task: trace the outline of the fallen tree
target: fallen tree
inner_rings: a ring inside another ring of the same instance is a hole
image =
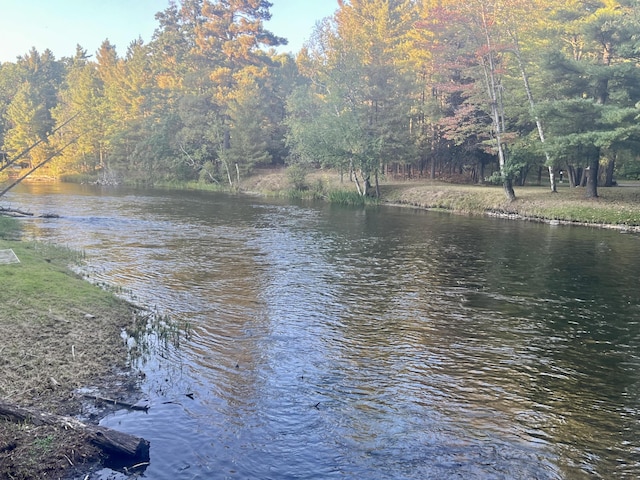
[[[56,415],[14,405],[0,401],[0,417],[13,421],[29,422],[35,425],[54,425],[86,436],[87,440],[98,446],[113,460],[130,462],[131,465],[149,462],[149,442],[143,438],[104,427],[95,425],[86,424],[72,417]]]
[[[48,163],[63,152],[66,148],[75,143],[81,136],[78,136],[72,140],[56,151],[48,156],[45,160],[43,160],[21,176],[11,183],[0,192],[0,197],[4,196],[6,193],[20,183],[30,175],[38,169],[42,167]]]
[[[0,206],[0,215],[15,217],[22,217],[33,216],[33,213],[28,212],[17,209],[16,209],[5,207]]]

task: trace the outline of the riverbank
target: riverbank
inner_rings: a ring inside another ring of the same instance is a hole
[[[104,410],[78,393],[78,389],[111,398],[131,398],[137,381],[128,374],[126,346],[121,337],[122,330],[131,326],[137,320],[132,306],[75,275],[67,266],[82,259],[79,253],[63,247],[35,242],[19,241],[19,226],[17,220],[0,217],[0,250],[13,250],[20,263],[0,263],[0,297],[3,307],[0,311],[0,401],[59,415],[78,416],[87,423],[96,423],[104,414]],[[54,479],[65,478],[75,471],[85,471],[100,462],[102,453],[77,432],[57,426],[10,422],[0,419],[0,478],[15,479]]]
[[[567,183],[558,185],[558,193],[552,193],[547,186],[536,186],[516,187],[516,202],[507,202],[501,186],[451,184],[423,179],[407,180],[382,179],[380,185],[381,203],[425,209],[433,209],[471,215],[498,216],[521,220],[598,227],[640,232],[640,186],[634,184],[599,189],[599,198],[586,200],[583,188],[570,188]],[[292,186],[285,169],[260,172],[244,180],[240,186],[243,191],[276,196],[289,196]],[[321,189],[325,194],[332,190],[341,190],[355,191],[355,186],[348,181],[348,175],[341,183],[339,173],[332,171],[316,170],[308,173],[305,180],[309,191],[315,192]]]

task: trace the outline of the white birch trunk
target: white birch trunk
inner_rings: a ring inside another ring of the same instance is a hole
[[[544,147],[545,142],[545,138],[543,126],[541,121],[537,114],[535,114],[535,104],[523,60],[522,59],[517,36],[514,32],[511,32],[512,39],[514,40],[514,53],[516,57],[522,77],[527,97],[536,125],[539,137]],[[545,147],[544,149],[544,154],[549,173],[550,188],[553,193],[557,193],[557,187],[554,170],[549,153]]]
[[[502,137],[504,122],[504,114],[498,90],[499,86],[496,77],[496,67],[494,58],[493,47],[487,21],[485,8],[483,4],[482,9],[482,25],[485,37],[487,52],[486,59],[483,58],[482,63],[487,91],[491,106],[491,113],[497,147],[500,171],[506,196],[511,201],[516,200],[511,181],[508,177],[506,169],[506,157],[503,144]]]

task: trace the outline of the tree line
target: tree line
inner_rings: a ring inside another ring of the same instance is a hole
[[[180,0],[155,15],[159,25],[149,43],[133,40],[121,56],[107,39],[93,57],[78,44],[74,57],[55,58],[53,52],[32,50],[14,61],[0,65],[0,165],[22,153],[18,166],[25,170],[46,161],[49,174],[98,176],[101,181],[143,183],[198,181],[233,185],[257,167],[279,165],[320,165],[334,168],[353,179],[361,195],[375,195],[381,175],[500,183],[509,199],[525,181],[546,181],[554,192],[560,171],[573,186],[584,185],[587,197],[596,197],[598,185],[612,185],[615,173],[629,176],[640,175],[639,147],[640,133],[640,8],[635,0],[346,0],[338,0],[336,13],[318,23],[304,47],[294,55],[276,52],[287,41],[266,29],[272,3],[262,0]]]

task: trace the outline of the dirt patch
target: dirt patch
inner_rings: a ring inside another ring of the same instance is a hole
[[[252,175],[243,179],[240,186],[242,191],[246,193],[267,195],[274,194],[280,195],[294,187],[285,167],[280,168],[264,169],[255,170]],[[315,188],[320,186],[325,190],[356,187],[348,183],[348,175],[345,175],[342,182],[339,172],[331,170],[309,168],[305,175],[305,182],[309,188]]]

